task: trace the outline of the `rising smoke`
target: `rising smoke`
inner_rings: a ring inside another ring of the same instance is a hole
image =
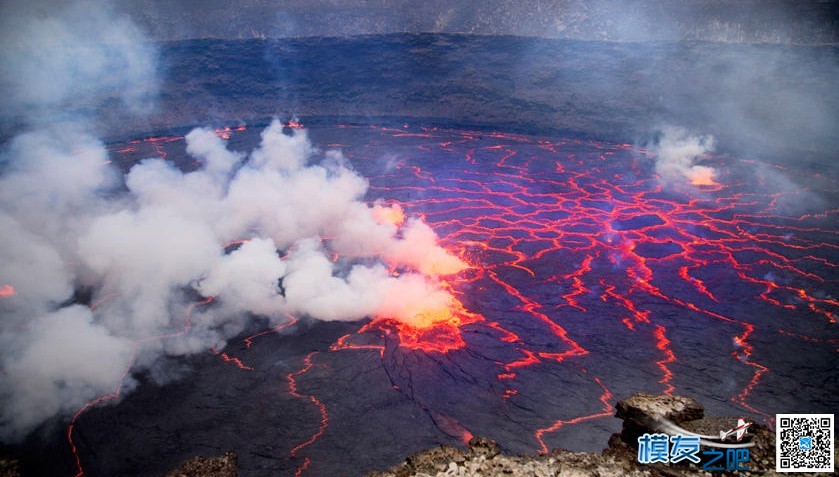
[[[186,174],[161,158],[149,158],[135,165],[123,179],[109,162],[106,149],[92,132],[83,110],[119,99],[124,115],[146,111],[155,88],[155,51],[128,20],[100,4],[76,3],[67,7],[57,4],[4,12],[12,51],[3,56],[4,79],[15,84],[16,97],[3,100],[6,107],[23,118],[27,128],[4,147],[0,183],[0,284],[6,292],[0,300],[0,365],[5,376],[0,387],[0,434],[5,441],[19,440],[51,416],[70,414],[92,398],[134,385],[125,369],[151,367],[162,354],[177,355],[224,347],[225,341],[243,330],[252,312],[280,324],[288,312],[323,320],[358,320],[367,317],[388,317],[417,325],[451,307],[453,297],[440,285],[438,277],[459,272],[467,265],[438,245],[435,233],[417,217],[406,220],[400,206],[365,202],[368,185],[336,150],[323,153],[312,146],[305,131],[287,132],[277,119],[263,132],[260,146],[248,154],[230,151],[211,129],[196,129],[186,136],[187,151],[201,166]],[[214,298],[214,304],[192,312],[190,333],[180,333],[195,293]],[[91,307],[76,303],[78,290],[92,290]],[[229,254],[228,243],[245,241]]]
[[[649,151],[655,158],[655,170],[663,182],[670,185],[682,183],[686,180],[695,185],[714,185],[717,174],[716,169],[698,163],[704,155],[712,151],[714,147],[714,140],[712,136],[705,136],[691,135],[686,129],[672,126],[668,126],[661,129],[658,139],[650,146]]]

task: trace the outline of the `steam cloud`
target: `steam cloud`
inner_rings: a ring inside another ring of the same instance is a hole
[[[671,183],[682,182],[686,179],[694,185],[714,185],[717,172],[714,168],[697,164],[697,160],[703,155],[714,150],[714,140],[712,136],[697,136],[691,135],[683,128],[669,126],[662,129],[660,139],[649,149],[656,157],[655,168],[656,172],[665,183]]]
[[[29,130],[12,139],[3,152],[0,182],[0,307],[0,364],[5,375],[0,386],[2,440],[19,440],[51,416],[72,413],[89,399],[134,385],[124,370],[150,367],[161,354],[178,355],[224,347],[226,340],[245,329],[250,311],[279,324],[288,312],[325,320],[358,320],[369,316],[389,317],[417,325],[451,306],[453,298],[440,284],[437,277],[462,271],[466,264],[439,246],[435,233],[418,218],[406,219],[399,205],[366,204],[367,181],[352,170],[339,151],[320,152],[312,146],[305,131],[286,132],[277,119],[263,131],[260,146],[248,154],[230,151],[211,129],[195,129],[186,136],[187,153],[201,164],[197,170],[185,173],[160,158],[147,159],[134,166],[124,178],[109,163],[106,149],[91,133],[83,116],[66,117],[67,103],[101,104],[118,91],[128,113],[146,109],[142,102],[155,87],[155,54],[132,24],[101,5],[75,4],[60,10],[16,12],[17,32],[28,30],[30,37],[15,44],[14,52],[3,57],[3,72],[21,72],[14,80],[20,96],[5,101],[10,107],[28,111]],[[190,333],[182,334],[190,289],[215,300],[214,306],[193,310]],[[75,304],[74,292],[92,289],[94,308]],[[232,253],[225,253],[226,243],[246,241]],[[99,43],[90,42],[92,31],[106,32]],[[48,74],[51,81],[30,81]],[[61,43],[45,45],[50,37]]]

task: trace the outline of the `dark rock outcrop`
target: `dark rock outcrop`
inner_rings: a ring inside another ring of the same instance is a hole
[[[366,477],[487,476],[555,476],[572,477],[595,476],[624,477],[635,476],[670,477],[686,477],[700,475],[720,475],[703,470],[700,464],[640,464],[637,460],[637,436],[647,432],[657,432],[661,421],[666,420],[689,431],[710,436],[730,427],[737,418],[725,417],[704,417],[704,407],[693,398],[678,396],[656,396],[640,393],[616,403],[616,416],[624,420],[623,432],[612,436],[606,449],[600,453],[574,452],[556,449],[545,455],[531,456],[512,456],[502,454],[494,442],[486,438],[472,438],[467,449],[444,446],[414,454],[401,464],[386,471],[369,473]],[[764,476],[780,476],[775,471],[775,434],[771,429],[755,423],[749,429],[748,439],[755,444],[750,449],[749,471],[743,475]],[[797,475],[817,477],[816,473],[803,473]]]
[[[533,456],[509,456],[501,454],[494,442],[485,438],[473,438],[466,450],[448,446],[443,446],[414,454],[401,464],[386,471],[369,473],[366,477],[453,476],[534,476],[538,477],[559,476],[578,476],[597,475],[622,477],[651,475],[646,470],[635,465],[624,455],[584,453],[556,450],[547,455]]]
[[[651,430],[656,430],[656,424],[664,420],[680,425],[686,422],[704,418],[704,407],[693,398],[678,396],[655,396],[644,393],[638,393],[616,404],[616,416],[624,421],[620,439],[630,444],[636,443],[639,436]]]
[[[0,457],[0,477],[20,477],[19,468],[19,462],[15,459],[10,458],[3,456],[5,457]]]
[[[207,457],[197,456],[184,463],[181,468],[167,473],[166,477],[238,477],[237,464],[238,456],[236,452],[232,451],[217,457]]]

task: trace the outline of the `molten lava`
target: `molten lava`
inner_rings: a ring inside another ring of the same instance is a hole
[[[284,124],[285,127],[293,129],[303,129],[304,127],[302,123],[295,117],[291,119],[291,120]]]
[[[246,126],[242,125],[235,127],[227,126],[223,128],[216,128],[214,131],[215,134],[221,138],[226,140],[230,139],[234,132],[240,132],[246,130]]]
[[[467,311],[457,299],[453,298],[449,307],[418,310],[413,320],[409,323],[385,317],[375,320],[372,325],[387,333],[395,330],[398,334],[400,346],[410,349],[428,352],[446,353],[463,348],[467,345],[462,336],[461,326],[486,320],[480,315]]]
[[[385,410],[346,401],[345,391],[313,390],[316,381],[348,383],[354,379],[353,363],[385,380],[386,402],[407,402],[433,422],[442,442],[456,442],[474,434],[507,439],[517,452],[543,452],[558,445],[572,445],[582,429],[608,438],[614,399],[638,391],[703,394],[758,418],[775,413],[778,394],[799,386],[810,394],[822,392],[818,375],[811,378],[774,347],[835,353],[836,291],[836,210],[789,216],[776,205],[788,192],[754,190],[750,174],[736,176],[737,167],[750,172],[748,160],[705,158],[714,167],[687,179],[701,188],[668,191],[651,168],[645,152],[627,144],[473,131],[448,131],[435,128],[373,128],[344,125],[324,132],[324,143],[338,145],[370,182],[372,218],[405,234],[415,217],[423,218],[447,252],[439,255],[393,250],[393,275],[421,272],[449,297],[439,303],[414,306],[400,317],[384,314],[323,344],[284,360],[276,393],[306,406],[307,425],[289,432],[293,442],[281,442],[266,462],[290,461],[298,474],[329,474],[317,465],[348,425],[339,418],[348,409],[365,414],[357,421],[374,423],[351,431],[367,437],[379,433]],[[272,336],[273,328],[249,337],[219,355],[239,376],[270,373],[275,363],[260,365],[255,357],[274,353],[256,337]],[[144,158],[143,148],[165,148],[178,141],[152,137],[115,150],[120,164]],[[89,408],[112,398],[109,394],[79,410],[67,432],[75,452],[74,431]],[[400,160],[383,168],[380,159],[394,154]],[[353,145],[355,131],[363,132],[365,143]],[[295,318],[275,330],[297,324]]]

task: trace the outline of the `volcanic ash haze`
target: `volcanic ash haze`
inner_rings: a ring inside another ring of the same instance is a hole
[[[187,173],[158,157],[138,162],[124,177],[109,162],[107,151],[91,132],[92,121],[77,106],[102,104],[118,95],[122,104],[114,109],[128,115],[147,110],[156,87],[156,53],[130,21],[100,3],[41,3],[29,6],[4,6],[4,79],[14,85],[16,95],[4,99],[4,114],[19,117],[27,128],[4,147],[0,183],[0,350],[0,364],[6,376],[0,385],[1,433],[4,441],[20,440],[51,416],[71,414],[91,398],[132,388],[131,372],[154,366],[158,357],[223,348],[227,339],[244,330],[251,312],[278,323],[291,313],[323,320],[358,320],[368,317],[394,318],[412,325],[429,325],[429,319],[446,319],[455,301],[439,278],[462,271],[467,265],[438,245],[435,233],[420,218],[406,218],[398,205],[365,202],[368,184],[337,151],[320,152],[312,146],[305,131],[286,132],[277,119],[263,133],[260,145],[248,154],[231,151],[211,129],[196,129],[186,136],[187,152],[201,165]],[[214,299],[214,306],[194,310],[188,323],[184,319],[195,292]],[[78,302],[84,294],[91,294],[90,307]],[[90,31],[107,33],[94,40]]]

